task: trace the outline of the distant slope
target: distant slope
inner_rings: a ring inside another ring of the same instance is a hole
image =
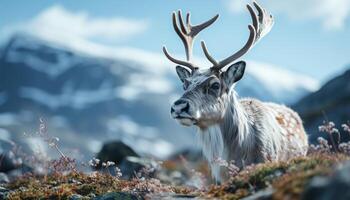
[[[326,116],[328,120],[335,122],[339,129],[341,124],[346,122],[350,120],[350,68],[349,70],[325,83],[319,90],[306,96],[293,106],[294,109],[298,111],[304,121],[306,129],[311,136],[310,139],[314,141],[319,135],[325,135],[318,133],[318,126],[322,124],[322,123]],[[349,135],[343,135],[345,140]]]
[[[170,118],[169,110],[171,102],[182,93],[180,82],[177,77],[173,65],[169,66],[164,57],[157,54],[146,53],[140,50],[121,49],[113,55],[112,49],[103,47],[85,48],[81,46],[72,48],[66,45],[53,43],[24,34],[20,34],[12,37],[1,52],[0,61],[0,128],[9,131],[12,138],[22,140],[22,132],[36,132],[39,118],[44,117],[47,121],[50,134],[55,135],[61,138],[61,143],[69,153],[79,150],[85,153],[98,152],[101,143],[113,139],[121,139],[141,153],[151,154],[157,156],[165,156],[182,148],[195,148],[195,130],[182,127]],[[317,87],[317,82],[302,75],[280,70],[272,66],[248,61],[248,68],[246,76],[237,86],[240,96],[249,96],[258,98],[263,100],[290,103],[313,90]],[[45,149],[45,145],[37,141],[35,145]]]
[[[312,78],[308,76],[264,63],[249,61],[247,63],[247,73],[243,80],[237,84],[237,89],[239,94],[243,94],[243,96],[250,96],[259,98],[260,100],[277,102],[287,104],[292,104],[311,92],[316,91],[319,87],[319,82]]]

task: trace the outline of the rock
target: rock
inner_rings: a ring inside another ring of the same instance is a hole
[[[350,160],[344,164],[344,165],[337,169],[334,175],[330,177],[314,177],[310,182],[306,188],[303,195],[302,199],[307,200],[326,200],[333,199],[342,200],[346,200],[350,199]]]
[[[123,175],[123,178],[128,179],[134,176],[134,172],[138,172],[143,166],[143,165],[137,162],[133,162],[129,159],[128,158],[130,157],[139,158],[139,156],[132,148],[120,141],[114,141],[104,144],[100,152],[96,156],[100,161],[99,165],[97,165],[96,169],[100,169],[102,168],[101,163],[103,162],[112,161],[116,163],[119,168],[120,168]],[[112,170],[113,166],[109,170],[112,175],[115,175],[115,170]]]
[[[99,153],[98,153],[96,157],[101,161],[99,165],[98,164],[97,169],[99,169],[103,166],[101,166],[101,162],[112,161],[118,164],[120,163],[129,156],[135,157],[139,157],[133,149],[127,145],[120,141],[115,141],[104,144],[103,146]]]
[[[4,199],[8,197],[8,194],[10,190],[9,190],[5,188],[0,186],[0,199]]]
[[[17,157],[13,152],[14,147],[15,149],[15,145],[14,143],[10,141],[0,140],[0,172],[5,172],[5,173],[18,168],[20,167],[22,163],[22,159]]]
[[[82,196],[78,194],[74,194],[72,195],[67,199],[72,200],[79,200],[83,199],[83,196]]]
[[[135,174],[133,173],[138,172],[145,167],[142,163],[138,162],[135,162],[129,159],[125,159],[119,164],[121,165],[118,165],[123,175],[122,178],[129,179],[133,177],[134,177]]]
[[[6,173],[11,181],[12,180],[13,180],[25,174],[32,173],[37,174],[41,174],[43,173],[39,173],[38,170],[35,169],[25,164],[23,164],[20,166],[21,167],[10,171]]]
[[[0,184],[5,183],[9,183],[9,179],[7,175],[5,173],[1,173],[0,171]]]
[[[92,200],[123,200],[127,199],[130,200],[143,200],[144,198],[140,196],[134,194],[122,192],[110,192],[112,193],[107,193],[101,196],[95,198]]]
[[[268,200],[272,199],[272,195],[274,191],[273,190],[272,188],[266,188],[268,189],[261,190],[247,197],[241,199],[244,200]]]
[[[153,200],[189,200],[198,199],[198,197],[194,195],[190,195],[174,194],[154,194],[156,195],[151,195],[146,197]]]

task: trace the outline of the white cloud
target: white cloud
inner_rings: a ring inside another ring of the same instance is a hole
[[[259,0],[259,2],[274,13],[277,14],[285,14],[289,17],[293,19],[305,19],[320,20],[324,28],[330,30],[336,30],[340,29],[344,27],[346,22],[350,15],[350,0],[288,0],[290,1],[282,0]],[[247,0],[229,0],[229,8],[232,12],[237,13],[242,12],[245,8],[245,4],[251,2]]]
[[[142,68],[142,73],[138,72],[130,75],[126,84],[118,88],[102,88],[100,97],[113,98],[117,97],[129,100],[133,100],[137,99],[142,95],[146,93],[157,94],[170,94],[169,99],[173,98],[173,85],[172,80],[168,78],[170,74],[175,75],[175,65],[166,59],[162,53],[160,47],[158,52],[152,52],[127,46],[112,46],[98,43],[89,39],[96,36],[105,37],[97,31],[87,31],[90,33],[84,33],[78,29],[69,29],[65,23],[76,24],[77,27],[83,24],[87,26],[91,24],[106,24],[107,23],[100,23],[101,19],[90,18],[86,13],[71,13],[60,7],[55,6],[41,13],[33,19],[18,25],[17,28],[24,30],[42,39],[47,40],[51,43],[84,54],[96,57],[120,60],[127,62],[129,66],[137,68]],[[64,29],[56,28],[56,33],[51,33],[56,35],[51,35],[45,32],[46,28],[40,28],[38,24],[50,27],[50,23],[53,23],[54,19],[50,20],[50,15],[57,16],[62,15],[60,22],[54,27],[67,27]],[[70,99],[69,97],[67,101],[60,101],[51,106],[59,106],[63,103],[74,102],[78,103],[82,105],[92,103],[100,99],[92,98],[87,101],[81,101],[78,99]],[[208,61],[202,57],[194,57],[194,61],[200,66],[204,66],[209,67]],[[276,80],[276,82],[281,82],[281,85],[286,86],[280,88],[286,88],[296,82],[286,81],[291,79]],[[245,1],[232,1],[232,5],[236,8],[244,8]],[[75,35],[67,40],[57,35]],[[57,67],[64,71],[66,69],[64,61]],[[173,55],[178,58],[184,58],[184,55]],[[45,69],[50,74],[56,74],[62,71],[49,72]],[[43,63],[39,63],[44,69],[47,64]],[[23,45],[31,45],[30,40]],[[39,67],[38,62],[36,61],[34,66]],[[118,67],[112,72],[118,73]],[[33,97],[27,92],[27,97]],[[48,16],[46,20],[43,16]],[[117,23],[114,27],[118,28]],[[240,12],[238,9],[234,12]],[[97,28],[102,26],[96,25]],[[85,94],[90,96],[90,93]],[[115,95],[110,95],[112,93]]]
[[[42,38],[59,41],[84,40],[90,40],[98,38],[113,41],[119,41],[134,35],[144,32],[148,27],[148,22],[144,20],[135,20],[117,17],[111,18],[98,18],[89,16],[89,14],[85,12],[70,12],[63,7],[58,5],[50,7],[40,13],[35,17],[29,21],[24,23],[6,27],[4,31],[10,34],[17,31],[21,31],[33,34]]]
[[[23,32],[62,47],[71,49],[78,52],[89,55],[120,60],[130,61],[130,67],[135,63],[135,68],[142,66],[147,73],[140,75],[136,74],[129,77],[129,83],[113,92],[119,97],[129,100],[135,99],[140,95],[144,93],[166,93],[171,91],[173,85],[163,75],[174,69],[162,54],[129,47],[115,46],[109,46],[94,41],[94,39],[106,39],[112,42],[123,40],[133,35],[143,33],[148,27],[148,22],[141,20],[133,20],[121,18],[95,18],[84,12],[70,12],[63,7],[56,5],[49,8],[40,13],[32,19],[21,23],[5,27],[1,32],[10,36],[14,33],[19,32]],[[53,77],[65,71],[67,67],[72,66],[72,60],[68,60],[63,57],[57,63],[48,63],[30,55],[18,54],[14,52],[9,55],[10,61],[25,60],[32,67]],[[69,102],[60,100],[51,102],[50,107],[58,107]],[[41,96],[48,98],[55,99],[54,96],[37,91]],[[29,38],[25,43],[20,45],[33,45]],[[55,67],[46,68],[48,64]],[[29,93],[25,93],[29,97],[33,97]],[[105,90],[108,94],[110,95],[110,91]]]
[[[276,91],[280,93],[284,93],[282,92],[297,90],[301,88],[304,88],[309,91],[316,91],[320,86],[318,81],[308,76],[302,74],[287,70],[283,68],[275,66],[269,63],[258,62],[254,61],[248,61],[247,64],[250,67],[247,67],[247,72],[262,82],[268,88],[272,91]]]

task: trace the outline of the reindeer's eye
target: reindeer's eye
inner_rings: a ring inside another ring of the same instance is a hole
[[[220,88],[220,84],[217,82],[214,83],[209,87],[214,90],[219,90]]]

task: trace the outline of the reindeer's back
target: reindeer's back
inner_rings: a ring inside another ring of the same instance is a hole
[[[308,145],[308,138],[306,133],[304,129],[302,121],[300,117],[296,112],[289,108],[283,105],[267,102],[262,102],[258,100],[254,99],[242,99],[240,102],[247,111],[252,115],[251,119],[253,123],[260,123],[262,128],[264,122],[263,118],[267,116],[272,116],[274,123],[279,127],[281,139],[280,157],[287,158],[292,157],[294,153],[303,155],[306,153]]]

